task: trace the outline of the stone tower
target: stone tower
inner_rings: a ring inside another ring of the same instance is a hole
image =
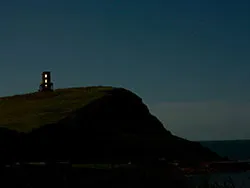
[[[47,71],[46,71],[42,73],[42,81],[40,85],[39,91],[43,92],[44,91],[53,91],[53,83],[51,81],[51,72]]]

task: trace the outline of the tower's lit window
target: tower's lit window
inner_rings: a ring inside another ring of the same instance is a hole
[[[45,74],[44,77],[47,78],[47,74]]]
[[[45,84],[45,88],[46,87],[49,85]]]
[[[45,83],[47,83],[47,79],[45,79]]]

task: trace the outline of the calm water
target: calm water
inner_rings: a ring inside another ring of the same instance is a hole
[[[203,146],[207,147],[222,156],[227,156],[231,159],[238,160],[246,160],[250,159],[250,140],[237,140],[233,141],[208,141],[200,142]]]
[[[226,156],[234,160],[249,160],[250,158],[250,140],[236,140],[234,141],[205,141],[201,142],[202,145],[208,148],[222,156]],[[201,185],[205,183],[203,182],[209,181],[210,183],[215,182],[221,183],[226,182],[232,182],[235,186],[235,188],[250,188],[250,171],[246,172],[236,173],[221,173],[206,175],[199,175],[191,177],[189,178],[197,185]]]

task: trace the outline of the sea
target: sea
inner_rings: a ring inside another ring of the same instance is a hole
[[[208,183],[209,183],[211,188],[214,186],[211,186],[216,184],[218,185],[213,187],[216,188],[250,188],[250,171],[245,171],[247,172],[229,173],[216,173],[212,174],[200,175],[191,176],[189,177],[191,182],[197,187],[205,188]],[[200,142],[203,146],[208,148],[223,157],[228,157],[229,159],[236,160],[250,161],[250,140],[228,140],[226,141],[202,141]]]

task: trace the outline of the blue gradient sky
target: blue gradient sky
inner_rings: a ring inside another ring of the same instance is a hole
[[[37,90],[40,79],[40,73],[44,70],[52,70],[52,75],[56,88],[95,85],[108,85],[125,87],[133,91],[142,97],[153,113],[163,121],[173,133],[192,140],[235,139],[250,138],[250,92],[250,3],[246,0],[202,0],[180,0],[176,1],[158,0],[126,0],[122,1],[108,0],[72,0],[68,1],[46,0],[41,1],[27,0],[8,0],[0,2],[0,96],[10,95],[29,92]]]

